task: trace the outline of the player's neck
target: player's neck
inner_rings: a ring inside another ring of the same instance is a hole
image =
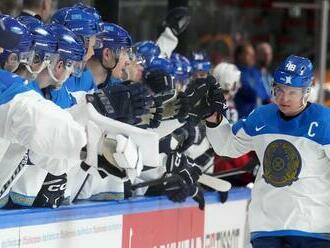
[[[96,85],[103,84],[107,77],[107,70],[100,64],[99,60],[93,58],[89,60],[88,60],[87,64],[87,68],[92,72],[94,81],[95,81]]]
[[[287,115],[280,111],[279,111],[281,118],[287,121],[291,120],[295,118],[304,112],[311,104],[310,102],[306,102],[308,103],[299,111],[297,111],[297,113],[291,115]]]

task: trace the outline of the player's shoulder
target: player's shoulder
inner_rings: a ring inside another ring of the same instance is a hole
[[[309,126],[309,130],[318,130],[318,132],[315,131],[315,136],[313,133],[313,137],[315,141],[321,144],[326,145],[330,144],[330,108],[316,103],[311,103],[311,104],[305,113],[304,112],[305,116],[303,122],[308,124]]]
[[[277,105],[271,103],[269,104],[260,106],[253,110],[246,119],[242,119],[235,123],[232,128],[233,133],[235,134],[241,129],[242,129],[248,134],[252,136],[256,135],[256,131],[259,135],[258,128],[258,127],[262,127],[266,125],[273,125],[277,120],[277,113],[278,109]]]
[[[31,90],[30,89],[30,88],[26,86],[25,81],[24,79],[17,75],[4,70],[0,70],[0,104],[4,104],[8,102],[16,96],[17,94]]]
[[[311,103],[309,107],[306,112],[306,116],[311,119],[316,120],[323,122],[328,122],[330,126],[330,108],[326,106],[321,105],[317,103]]]
[[[271,121],[272,122],[277,115],[276,114],[278,110],[278,106],[276,104],[272,103],[269,104],[260,106],[255,109],[251,112],[247,118],[247,123],[252,123],[254,124],[261,121],[263,122],[267,121]]]
[[[17,75],[10,72],[4,70],[0,70],[0,83],[2,87],[9,87],[14,84],[17,83],[24,83],[24,79]]]

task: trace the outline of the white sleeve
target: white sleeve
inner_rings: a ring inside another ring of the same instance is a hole
[[[245,154],[250,151],[254,150],[251,136],[248,135],[244,130],[244,128],[240,128],[236,134],[232,133],[232,128],[227,119],[223,118],[222,122],[215,128],[211,128],[207,127],[206,131],[207,137],[216,153],[221,156],[226,156],[235,158]],[[244,122],[241,119],[240,122]]]
[[[84,104],[88,103],[86,101],[86,94],[89,94],[89,92],[83,91],[78,91],[74,92],[70,92],[70,93],[76,100],[77,104]]]
[[[170,57],[173,51],[174,51],[178,44],[178,39],[173,33],[169,27],[166,27],[163,33],[161,34],[156,42],[158,46],[159,46],[161,51],[161,55],[165,57]]]
[[[79,160],[81,148],[86,145],[86,133],[84,129],[81,125],[74,121],[70,114],[63,110],[52,102],[45,99],[37,93],[33,91],[28,91],[15,96],[10,102],[0,105],[0,137],[22,145],[38,154],[60,159],[70,159]]]
[[[174,119],[170,120],[165,120],[160,123],[159,127],[151,129],[148,129],[158,134],[160,139],[166,136],[171,133],[185,124],[186,123],[180,123],[177,119]]]

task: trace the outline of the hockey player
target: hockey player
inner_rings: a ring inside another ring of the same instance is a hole
[[[313,76],[313,68],[309,59],[302,57],[290,55],[275,69],[273,90],[274,104],[269,104],[256,109],[244,120],[237,121],[232,127],[227,120],[220,115],[215,114],[208,118],[207,136],[217,153],[224,156],[237,157],[251,150],[255,150],[262,164],[258,172],[252,193],[252,199],[249,208],[249,222],[253,247],[330,247],[329,232],[330,223],[328,218],[330,214],[328,193],[325,193],[329,187],[329,151],[328,120],[330,112],[328,108],[307,101]]]
[[[79,5],[80,6],[63,8],[56,11],[51,20],[53,23],[57,23],[63,25],[69,29],[81,38],[86,50],[84,58],[83,68],[81,68],[81,75],[73,76],[69,78],[65,84],[70,92],[75,96],[78,102],[80,101],[80,92],[88,92],[92,91],[96,89],[96,85],[94,81],[94,76],[88,68],[84,68],[86,64],[94,54],[94,49],[102,47],[102,42],[98,39],[97,39],[96,35],[101,32],[101,18],[98,14],[94,8],[89,8]],[[83,94],[82,98],[84,98]]]
[[[115,24],[107,23],[103,23],[103,32],[97,36],[101,41],[103,45],[102,48],[95,49],[95,54],[93,58],[89,60],[87,66],[92,71],[95,81],[96,85],[105,84],[115,84],[119,82],[127,79],[127,75],[125,72],[125,68],[129,63],[130,50],[132,42],[128,32],[121,27]]]
[[[48,45],[44,43],[47,42],[47,32],[42,32],[43,28],[39,29],[43,24],[41,21],[34,17],[30,16],[21,16],[16,19],[26,27],[32,35],[32,44],[31,51],[33,51],[33,55],[32,60],[29,64],[23,61],[19,64],[18,68],[14,73],[19,75],[23,78],[29,81],[35,80],[36,76],[46,67],[46,61],[43,60],[43,49],[47,49]]]
[[[96,126],[92,122],[88,122],[86,129],[72,119],[71,115],[61,109],[50,101],[46,100],[38,93],[25,86],[23,80],[19,77],[5,71],[1,71],[1,82],[0,109],[1,123],[0,136],[6,142],[5,146],[1,146],[4,151],[0,165],[1,169],[0,178],[1,187],[0,192],[1,203],[5,199],[10,188],[15,181],[21,176],[29,162],[28,155],[25,150],[29,149],[39,155],[46,156],[56,159],[65,159],[79,162],[84,161],[88,164],[97,167],[97,162],[95,159],[95,149],[90,148],[94,146],[103,138],[102,130]],[[17,29],[11,29],[5,22],[1,22],[0,30],[6,34],[6,39],[15,38],[21,34]],[[1,36],[0,43],[5,44],[6,49],[13,48],[4,43]],[[55,70],[60,70],[64,64],[60,64]],[[72,163],[68,163],[69,167],[75,166]],[[51,172],[53,168],[50,167],[46,169]],[[86,144],[87,146],[87,156],[86,153]],[[52,56],[46,56],[48,59]]]
[[[75,99],[71,96],[66,88],[62,86],[63,82],[74,72],[75,67],[80,69],[84,54],[84,48],[81,44],[77,42],[77,37],[69,30],[63,26],[58,24],[50,24],[52,25],[39,26],[33,30],[34,37],[42,41],[41,43],[37,43],[36,49],[38,57],[46,63],[46,67],[37,75],[36,80],[29,83],[29,86],[46,98],[62,108],[69,108],[75,104]],[[48,207],[57,207],[62,203],[67,180],[66,172],[69,167],[69,160],[61,160],[50,157],[42,156],[30,152],[29,156],[33,159],[34,166],[30,166],[22,176],[18,180],[10,192],[10,198],[13,204],[23,206]],[[33,184],[29,179],[34,178]],[[11,207],[9,203],[7,207]]]

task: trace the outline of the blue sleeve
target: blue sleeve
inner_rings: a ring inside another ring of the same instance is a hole
[[[78,77],[71,76],[64,84],[70,92],[84,91],[87,92],[96,89],[96,87],[93,76],[90,70],[86,69],[81,76],[81,77],[78,78]]]
[[[0,70],[0,104],[4,104],[12,100],[17,94],[31,90],[31,89],[24,84],[24,80],[20,77],[19,76],[3,70]]]

